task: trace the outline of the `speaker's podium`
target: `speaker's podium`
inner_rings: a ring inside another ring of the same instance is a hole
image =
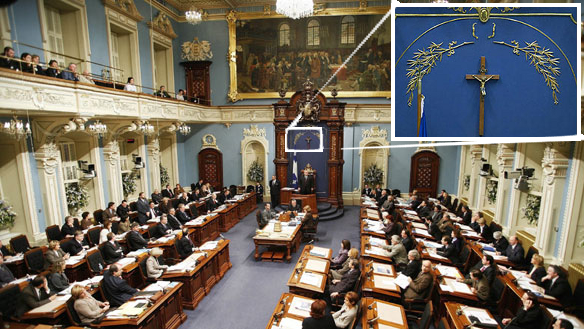
[[[280,195],[281,204],[285,204],[288,205],[292,199],[296,199],[302,208],[307,205],[309,205],[313,214],[317,214],[318,212],[317,208],[316,193],[304,194],[299,193],[302,190],[289,187],[281,188]],[[316,170],[311,168],[309,163],[304,170],[301,170],[301,176],[306,172],[309,177],[313,182],[314,192],[316,189]]]

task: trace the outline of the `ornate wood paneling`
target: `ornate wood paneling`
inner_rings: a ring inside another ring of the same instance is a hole
[[[410,184],[410,192],[415,189],[418,190],[418,194],[424,198],[437,195],[438,180],[439,172],[440,158],[434,151],[423,150],[414,154],[411,159]]]
[[[203,179],[205,182],[209,182],[214,189],[220,191],[223,186],[223,176],[222,157],[222,153],[215,149],[211,148],[207,148],[200,151],[198,156],[199,168],[199,177]]]
[[[186,81],[186,94],[188,100],[198,98],[201,105],[211,105],[210,71],[211,61],[190,61],[180,63],[185,67]]]

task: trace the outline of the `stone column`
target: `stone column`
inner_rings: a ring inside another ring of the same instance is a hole
[[[109,195],[111,199],[107,202],[112,201],[118,203],[122,201],[124,197],[123,192],[122,179],[120,159],[120,151],[118,142],[114,139],[106,144],[103,151],[107,176],[109,184]]]
[[[564,188],[569,161],[570,143],[564,142],[548,143],[544,151],[544,156],[542,162],[543,174],[542,181],[543,179],[542,195],[540,209],[535,242],[535,246],[548,261],[553,254],[558,228],[558,224],[563,197]]]
[[[505,210],[508,209],[509,202],[510,188],[513,180],[504,179],[504,172],[513,170],[514,152],[514,144],[499,144],[497,152],[498,171],[498,186],[497,199],[494,217],[494,220],[501,225],[506,226],[506,215]]]
[[[472,167],[470,175],[469,198],[469,205],[473,211],[477,210],[478,199],[477,196],[477,189],[479,188],[480,178],[479,174],[482,164],[481,160],[483,149],[483,145],[471,145],[469,153],[471,158],[472,163]]]
[[[56,225],[60,225],[67,214],[67,208],[64,184],[58,178],[58,174],[61,169],[60,151],[54,142],[48,142],[40,146],[35,153],[42,197],[45,212],[46,226]]]
[[[149,170],[150,174],[151,186],[150,186],[152,191],[155,189],[161,190],[160,173],[160,152],[159,139],[155,137],[148,139],[147,150],[148,157],[149,163]]]

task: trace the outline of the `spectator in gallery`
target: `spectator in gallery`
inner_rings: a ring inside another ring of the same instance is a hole
[[[77,67],[76,64],[72,63],[70,63],[68,67],[67,71],[65,71],[61,72],[61,78],[65,80],[75,81],[79,81],[78,77],[76,76],[78,75],[76,71]]]
[[[0,67],[6,68],[14,70],[18,70],[18,65],[14,58],[15,53],[13,48],[11,47],[5,47],[2,56],[3,56],[0,60]]]
[[[78,76],[79,81],[83,83],[91,84],[95,84],[91,77],[90,73],[86,70],[84,70],[82,74]]]
[[[184,101],[185,99],[184,95],[184,91],[183,89],[179,89],[177,94],[176,95],[176,99],[179,100]]]
[[[35,74],[45,74],[45,72],[41,65],[40,64],[40,56],[36,54],[33,54],[32,56],[33,68]]]
[[[163,85],[161,85],[159,89],[155,94],[155,96],[166,98],[170,98],[170,96],[167,91],[166,93],[165,86]]]
[[[52,60],[49,62],[49,66],[45,72],[46,75],[53,78],[58,78],[60,75],[60,71],[58,66],[58,62],[56,60]]]
[[[137,89],[134,83],[134,78],[132,77],[128,77],[126,85],[124,87],[124,91],[137,92]]]
[[[27,54],[26,52],[21,54],[21,71],[24,72],[29,73],[33,73],[34,71],[34,69],[32,63],[32,57],[28,52]]]

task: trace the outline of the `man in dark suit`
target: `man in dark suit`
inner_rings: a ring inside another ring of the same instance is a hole
[[[497,252],[502,252],[506,250],[509,245],[509,244],[508,240],[504,237],[501,231],[497,231],[493,233],[493,236],[494,240],[492,244],[494,248],[495,248]]]
[[[366,185],[365,183],[365,186],[362,191],[362,195],[369,196],[370,196],[372,190],[367,183]]]
[[[493,257],[490,255],[483,255],[481,262],[482,266],[477,269],[484,274],[483,275],[487,280],[489,283],[489,285],[492,285],[494,281],[497,274],[497,266],[495,262]]]
[[[508,261],[512,262],[515,265],[524,265],[524,250],[516,236],[511,236],[509,239],[509,245],[505,251],[501,252],[497,252],[497,255],[501,255],[506,256]]]
[[[131,298],[138,290],[135,289],[129,286],[125,280],[121,278],[122,272],[122,268],[115,264],[110,266],[109,270],[105,271],[101,285],[102,290],[103,290],[107,300],[112,307],[119,307]]]
[[[413,279],[416,279],[420,271],[421,271],[422,263],[420,260],[420,256],[418,251],[416,250],[410,250],[408,253],[408,262],[405,268],[402,272],[402,274],[407,276]]]
[[[273,175],[272,179],[269,183],[270,190],[271,202],[274,206],[275,208],[280,202],[280,191],[281,187],[280,182],[276,177],[277,176]]]
[[[10,270],[4,263],[4,257],[0,255],[0,287],[2,287],[8,283],[9,283],[15,280],[14,276]]]
[[[121,218],[124,218],[129,216],[130,209],[126,200],[122,200],[121,204],[117,207],[116,212],[117,216]]]
[[[263,185],[258,182],[257,183],[255,188],[256,196],[256,203],[260,203],[263,202],[263,196],[264,190]]]
[[[69,254],[73,256],[78,255],[82,253],[84,249],[83,243],[84,237],[84,235],[82,231],[76,231],[73,239],[68,242],[66,246],[66,250]]]
[[[170,199],[174,198],[174,193],[172,189],[171,189],[169,184],[167,184],[165,189],[162,192],[162,196]]]
[[[27,312],[32,309],[39,307],[48,303],[54,300],[58,296],[54,295],[51,295],[48,286],[47,279],[42,275],[37,275],[30,283],[30,284],[23,288],[21,292],[21,302],[19,316]]]
[[[382,206],[384,204],[388,197],[388,194],[386,189],[385,189],[381,191],[381,192],[378,196],[377,202],[379,206]]]
[[[167,216],[168,222],[172,229],[174,230],[181,229],[182,225],[181,223],[176,216],[176,212],[174,208],[170,208],[169,210],[169,214]]]
[[[15,53],[14,49],[8,46],[4,48],[4,51],[3,56],[5,57],[0,58],[0,67],[7,68],[13,70],[17,70],[19,67],[18,63],[14,60],[13,60]]]
[[[301,212],[301,208],[299,204],[298,204],[296,199],[292,199],[288,207],[288,211],[290,211]]]
[[[431,208],[425,200],[423,200],[416,210],[417,213],[420,218],[431,216],[432,210]]]
[[[423,260],[421,271],[415,279],[409,278],[410,283],[406,289],[404,293],[404,297],[408,299],[425,299],[430,292],[432,283],[434,279],[431,273],[432,267],[432,263],[428,260]]]
[[[182,260],[183,259],[184,259],[190,255],[191,255],[195,248],[193,244],[188,235],[188,228],[184,228],[183,230],[182,228],[182,237],[177,242],[177,250]]]
[[[525,292],[521,298],[523,306],[517,312],[515,318],[506,318],[502,319],[502,324],[505,325],[505,329],[514,329],[535,328],[542,327],[542,320],[543,320],[541,308],[540,308],[537,296],[531,292]]]
[[[463,205],[462,208],[462,220],[463,224],[468,225],[466,226],[470,225],[472,216],[472,212],[468,206],[467,205]]]
[[[193,191],[197,189],[201,189],[203,185],[203,179],[199,179],[199,181],[195,184],[191,184],[191,190]]]
[[[181,203],[181,204],[178,205],[178,211],[176,212],[176,216],[180,223],[184,225],[185,224],[191,220],[191,219],[186,212],[185,205]]]
[[[476,231],[476,232],[480,234],[484,240],[488,243],[492,241],[493,239],[492,232],[489,226],[487,226],[484,218],[480,218],[477,222],[478,222],[478,227]]]
[[[178,202],[181,203],[185,204],[185,205],[189,203],[189,197],[187,193],[188,192],[184,192],[180,194],[178,198]]]
[[[104,222],[107,220],[113,220],[118,217],[118,216],[116,212],[115,202],[109,202],[107,208],[102,213],[102,222]]]
[[[266,202],[264,211],[262,211],[260,221],[260,227],[263,227],[268,224],[269,220],[274,219],[275,217],[275,213],[272,209],[271,211],[271,207],[270,203],[267,203]]]
[[[161,193],[160,193],[158,189],[155,189],[153,193],[151,194],[151,198],[153,202],[157,205],[160,203],[163,197]]]
[[[419,206],[420,206],[421,202],[417,194],[413,194],[415,195],[412,195],[412,199],[410,203],[410,206],[412,210],[416,211]]]
[[[163,214],[160,219],[160,221],[156,226],[154,232],[154,238],[158,239],[159,238],[171,233],[172,229],[168,223],[167,215]]]
[[[213,212],[216,208],[220,206],[220,204],[215,193],[212,193],[210,198],[208,199],[207,204],[207,208],[208,212]]]
[[[303,171],[303,173],[300,177],[299,179],[300,191],[301,194],[311,194],[315,193],[315,186],[314,177],[313,175],[309,175],[306,171]]]
[[[77,65],[73,63],[70,63],[66,71],[62,71],[61,74],[61,79],[75,81],[79,81],[77,72],[76,71]]]
[[[350,270],[344,274],[340,280],[332,280],[331,285],[329,288],[330,296],[332,300],[335,300],[339,294],[348,292],[353,289],[361,273],[359,267],[359,260],[355,259],[352,259],[349,264]]]
[[[556,265],[550,265],[547,271],[547,275],[541,279],[541,285],[545,290],[545,294],[552,296],[558,299],[563,306],[565,307],[570,305],[572,301],[572,292],[568,280],[563,277],[561,268]]]
[[[451,197],[445,190],[441,190],[441,195],[437,198],[440,202],[441,205],[449,209],[452,206],[451,201]]]
[[[126,236],[126,240],[130,251],[133,251],[141,249],[147,248],[148,243],[139,232],[140,226],[138,223],[134,222],[131,226],[131,231],[128,232]]]
[[[446,235],[442,237],[441,241],[443,246],[442,247],[437,249],[437,254],[443,257],[445,257],[449,259],[453,264],[457,264],[460,263],[459,259],[458,254],[455,247],[451,244],[451,237]]]
[[[112,264],[120,260],[123,256],[123,252],[121,247],[115,240],[115,235],[112,231],[106,235],[108,240],[102,247],[101,250],[104,260],[106,264]]]
[[[139,198],[136,203],[136,206],[138,214],[137,221],[142,225],[146,224],[147,220],[151,218],[150,215],[150,208],[149,203],[145,197],[145,193],[140,191]]]
[[[156,207],[155,203],[152,201],[150,201],[149,204],[149,213],[148,220],[152,219],[156,219],[160,214]]]

